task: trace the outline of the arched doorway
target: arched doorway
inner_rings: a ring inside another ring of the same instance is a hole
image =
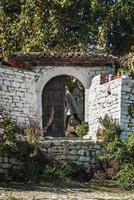
[[[59,67],[54,67],[54,68],[42,71],[42,75],[40,76],[39,77],[36,83],[35,88],[36,92],[35,99],[35,107],[37,115],[37,123],[39,124],[40,128],[43,128],[42,119],[42,112],[43,114],[42,107],[42,94],[44,86],[53,78],[59,76],[65,75],[72,76],[76,78],[81,82],[84,87],[85,91],[85,114],[84,118],[87,122],[88,120],[88,92],[91,84],[91,80],[89,74],[87,73],[83,73],[83,70],[78,69],[74,67],[64,66],[65,67],[57,66]]]
[[[79,115],[82,121],[84,118],[84,88],[81,82],[77,79],[71,76],[63,75],[62,76],[58,76],[53,78],[47,82],[47,83],[44,87],[42,93],[42,125],[45,130],[45,135],[55,137],[64,137],[65,135],[65,121],[66,117],[65,114],[65,86],[69,86],[68,87],[78,107],[79,113]]]

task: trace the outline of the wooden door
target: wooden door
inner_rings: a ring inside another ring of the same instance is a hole
[[[54,111],[54,118],[51,124],[48,128],[46,134],[48,136],[59,137],[63,137],[64,135],[64,106],[65,92],[65,88],[64,77],[58,77],[51,79],[46,85],[43,90],[42,97],[42,103],[43,117],[42,115],[43,129],[48,124],[52,110]]]

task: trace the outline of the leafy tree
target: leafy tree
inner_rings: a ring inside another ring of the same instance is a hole
[[[120,63],[121,67],[118,69],[118,73],[119,75],[126,74],[127,74],[134,79],[134,54],[132,53],[128,53],[130,54],[124,57],[123,56]]]
[[[134,30],[133,24],[134,20],[133,4],[131,0],[108,0],[110,1],[102,0],[39,0],[0,0],[0,45],[2,49],[3,55],[5,57],[11,52],[19,51],[23,52],[36,51],[52,51],[56,50],[61,51],[70,51],[74,50],[81,51],[90,49],[109,50],[114,54],[123,54],[132,50],[133,46],[132,42],[134,38],[133,32]]]

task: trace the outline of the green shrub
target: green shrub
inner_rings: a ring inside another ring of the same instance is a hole
[[[132,155],[134,158],[134,133],[133,133],[129,136],[128,140],[127,145],[128,150],[131,156]]]
[[[12,123],[10,118],[6,116],[7,117],[2,117],[1,115],[0,126],[0,131],[1,129],[0,138],[0,155],[2,155],[2,156],[9,153],[13,150],[14,151],[16,147],[15,144],[16,138],[16,134],[19,128],[17,126],[13,121]]]
[[[20,130],[15,123],[13,123],[9,117],[4,117],[4,118],[0,120],[0,127],[2,131],[2,132],[0,135],[0,154],[1,156],[8,155],[11,157],[17,158],[18,160],[22,160],[24,163],[25,168],[21,175],[17,177],[11,175],[12,177],[13,178],[22,179],[22,176],[24,180],[35,180],[38,176],[40,169],[41,166],[39,166],[38,157],[40,153],[39,140],[40,135],[34,133],[36,132],[33,131],[37,131],[32,127],[31,127],[22,133],[22,132],[23,131],[19,132]]]
[[[77,125],[76,128],[76,134],[81,137],[87,134],[87,133],[89,129],[89,127],[88,122],[82,122],[82,123]]]
[[[34,132],[32,133],[33,135],[31,136],[30,137],[27,131],[26,133],[28,134],[23,135],[22,132],[19,132],[20,130],[14,122],[13,123],[9,117],[3,117],[2,123],[0,123],[0,127],[3,129],[3,133],[0,136],[0,154],[4,156],[4,155],[8,154],[9,155],[13,155],[13,156],[21,159],[22,158],[26,158],[30,157],[36,153],[37,153],[39,145],[39,141],[38,136],[34,136]],[[21,134],[21,139],[17,140],[18,135],[20,136]]]
[[[82,181],[89,180],[89,175],[86,171],[86,170],[83,166],[79,165],[76,164],[71,162],[71,164],[69,161],[69,163],[54,165],[48,165],[44,168],[43,173],[41,177],[43,179],[48,181],[63,180],[67,178],[69,178],[75,180]]]
[[[123,159],[127,159],[128,155],[128,153],[127,149],[126,144],[122,142],[120,138],[115,138],[113,141],[108,143],[107,146],[108,158],[107,158],[108,160],[113,159],[121,160]]]
[[[40,167],[38,161],[38,160],[31,158],[30,160],[30,158],[26,160],[23,173],[23,180],[29,180],[27,181],[31,180],[34,181],[32,180],[37,180],[39,176],[40,171]]]
[[[81,165],[79,165],[73,162],[69,162],[68,165],[69,165],[68,176],[69,177],[75,180],[82,181],[89,181],[89,177],[90,179],[89,174],[86,170],[85,167],[84,167]]]
[[[103,117],[105,118],[100,117],[99,121],[101,125],[101,128],[98,130],[97,135],[98,139],[100,139],[101,140],[103,144],[107,145],[109,142],[113,142],[115,139],[116,138],[120,138],[121,133],[122,131],[119,124],[117,120],[112,118],[111,116],[110,118],[107,114]]]
[[[131,188],[133,188],[134,186],[134,164],[130,163],[131,164],[126,164],[122,165],[122,167],[120,171],[119,172],[116,177],[116,181],[119,185],[124,187],[128,189]]]
[[[7,143],[14,142],[15,140],[15,136],[19,129],[19,127],[17,127],[17,125],[13,122],[11,120],[9,116],[7,117],[8,116],[4,117],[2,118],[4,119],[2,119],[0,124],[0,128],[3,129],[3,133],[0,135],[0,139],[1,143]]]
[[[112,177],[113,179],[116,174],[116,179],[118,184],[122,186],[125,186],[130,188],[134,186],[134,160],[134,134],[131,134],[126,142],[123,142],[120,137],[121,133],[121,129],[118,124],[117,121],[110,117],[107,116],[107,115],[103,118],[104,119],[100,118],[100,122],[102,126],[102,128],[98,131],[98,135],[102,142],[103,148],[103,153],[100,157],[100,158],[104,163],[105,168],[108,173],[108,167],[113,168],[114,171],[114,163],[120,163],[118,168],[116,168],[116,173],[112,173],[114,174],[110,176]],[[113,166],[111,166],[111,163],[113,163]]]
[[[70,172],[71,169],[69,165],[65,164],[56,164],[58,165],[54,164],[56,165],[46,165],[43,171],[43,173],[42,178],[46,180],[53,181],[57,180],[64,179],[69,176]]]

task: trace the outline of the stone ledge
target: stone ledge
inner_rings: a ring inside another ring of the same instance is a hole
[[[60,161],[60,162],[69,161],[74,162],[81,165],[86,165],[90,162],[94,164],[97,162],[97,156],[101,154],[101,146],[98,141],[97,143],[92,141],[88,139],[74,138],[55,138],[48,138],[45,140],[40,142],[40,143],[42,150],[46,155],[49,158]]]

